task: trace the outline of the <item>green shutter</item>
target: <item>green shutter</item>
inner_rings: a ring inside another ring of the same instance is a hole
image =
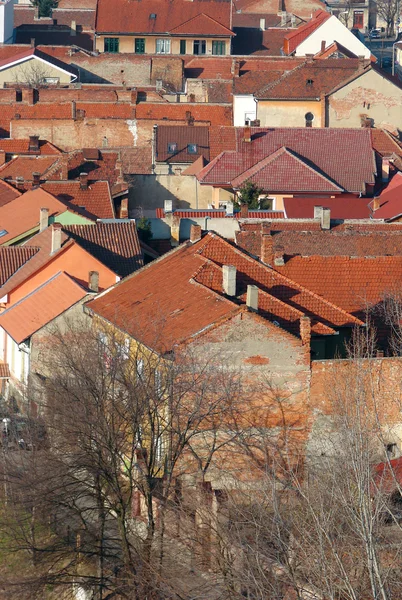
[[[180,40],[180,54],[186,54],[186,40]]]
[[[143,38],[136,38],[135,41],[135,53],[137,54],[141,54],[145,53],[145,39]]]

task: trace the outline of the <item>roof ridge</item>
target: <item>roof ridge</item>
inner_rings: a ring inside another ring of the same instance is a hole
[[[203,12],[201,12],[180,24],[174,27],[173,29],[169,30],[169,33],[171,33],[194,20],[199,18],[200,17],[204,17],[212,21],[218,25],[223,29],[224,29],[232,34],[233,34],[232,30],[228,28],[224,25],[209,15]]]
[[[255,91],[253,95],[255,96],[259,95],[264,92],[271,89],[277,85],[283,82],[284,79],[294,73],[294,72],[307,65],[308,62],[306,58],[301,64],[297,65],[292,69],[288,71],[284,71],[284,72],[281,76],[281,77],[274,81]]]

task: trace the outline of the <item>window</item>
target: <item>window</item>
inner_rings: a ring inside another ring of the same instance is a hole
[[[143,359],[137,359],[136,362],[136,364],[137,378],[140,379],[142,378],[144,369],[144,363]]]
[[[43,83],[46,84],[53,84],[58,85],[60,80],[58,77],[44,77],[43,79]]]
[[[250,126],[252,121],[254,121],[256,118],[256,113],[254,112],[246,112],[245,115],[245,124],[246,126]]]
[[[156,53],[159,54],[170,54],[171,40],[169,39],[157,39],[156,42]]]
[[[312,126],[314,119],[315,118],[313,113],[309,112],[305,114],[305,126],[308,127],[312,127]]]
[[[151,13],[149,18],[153,20],[155,20],[157,16],[156,13]]]
[[[198,153],[198,149],[197,144],[188,144],[187,149],[188,154],[196,154]]]
[[[193,45],[193,51],[194,55],[206,54],[206,41],[204,40],[194,40]]]
[[[119,38],[104,38],[104,50],[105,52],[114,53],[118,53],[119,51]]]
[[[16,102],[22,102],[22,91],[20,90],[16,90]]]
[[[225,47],[225,42],[223,41],[213,41],[212,44],[212,54],[215,55],[225,55],[226,52]]]
[[[353,14],[353,27],[359,29],[363,29],[364,27],[364,15],[363,11],[355,11]]]
[[[312,79],[307,79],[306,81],[306,85],[308,86],[312,86],[314,82]]]
[[[397,444],[395,443],[388,443],[390,444],[386,444],[386,452],[389,459],[394,459],[397,455],[397,449],[398,451]]]
[[[173,154],[177,152],[177,143],[168,143],[168,152],[169,154]]]
[[[270,197],[264,196],[259,198],[259,208],[262,210],[274,210],[275,204],[275,197]]]
[[[180,54],[186,54],[186,40],[180,40]]]
[[[145,39],[143,38],[136,38],[135,41],[135,53],[137,54],[141,54],[145,53]]]

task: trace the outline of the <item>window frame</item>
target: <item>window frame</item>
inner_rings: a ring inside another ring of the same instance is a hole
[[[104,40],[104,52],[107,53],[112,53],[114,54],[119,53],[119,46],[120,38],[118,37],[105,37]],[[108,46],[108,49],[105,48]],[[113,49],[110,48],[113,46]]]
[[[187,40],[185,39],[180,39],[180,55],[184,55],[187,54]]]
[[[135,38],[134,43],[134,50],[135,54],[145,54],[146,43],[146,39],[144,38]],[[137,46],[141,46],[142,49],[137,50]]]
[[[201,39],[197,40],[193,39],[193,54],[198,56],[201,55],[205,55],[206,53],[206,40]],[[197,52],[195,51],[196,47],[196,43],[198,48]]]
[[[191,155],[195,155],[199,154],[199,152],[198,145],[194,143],[189,143],[187,146],[187,153]]]
[[[226,54],[226,42],[221,40],[213,40],[212,43],[212,55],[221,56],[225,56]],[[224,51],[213,51],[215,50],[218,48],[217,47]]]
[[[169,38],[157,38],[155,44],[155,48],[156,54],[171,54],[171,39]],[[159,45],[159,50],[158,48]]]

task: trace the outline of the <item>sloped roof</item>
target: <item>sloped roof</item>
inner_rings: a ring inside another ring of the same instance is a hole
[[[286,214],[289,219],[305,219],[314,217],[314,207],[318,206],[322,206],[330,209],[332,219],[366,219],[370,218],[372,212],[369,205],[372,198],[359,197],[351,194],[343,194],[335,198],[321,197],[317,196],[305,197],[284,198],[284,206]]]
[[[298,333],[300,316],[306,314],[311,318],[313,332],[326,335],[334,333],[334,328],[360,322],[342,310],[247,255],[216,234],[210,232],[195,244],[186,243],[121,282],[86,305],[92,311],[143,343],[159,352],[171,351],[175,345],[197,334],[220,319],[229,317],[239,311],[238,303],[243,304],[247,284],[257,284],[261,292],[261,307],[266,317],[276,321],[286,330],[293,333]],[[237,270],[237,298],[233,300],[224,297],[222,287],[222,268],[224,264],[235,265]]]
[[[388,185],[381,193],[377,201],[379,201],[379,207],[373,214],[374,219],[392,219],[402,214],[402,173],[398,172],[393,177]]]
[[[89,181],[87,189],[83,189],[79,181],[47,181],[40,186],[46,191],[62,201],[67,202],[72,206],[76,206],[82,208],[89,213],[101,219],[115,218],[113,202],[111,196],[109,185],[107,181]]]
[[[0,286],[2,286],[24,265],[38,253],[39,249],[35,247],[13,246],[8,247],[6,246],[0,246]]]
[[[250,182],[255,184],[264,190],[268,190],[274,192],[311,192],[315,191],[319,192],[338,193],[343,189],[336,185],[329,179],[310,166],[298,155],[284,146],[278,150],[257,163],[237,177],[232,180],[231,185],[235,188],[239,188],[246,182]]]
[[[290,54],[294,52],[298,46],[316,30],[327,20],[332,16],[329,12],[319,9],[312,16],[308,22],[300,26],[292,32],[286,35],[284,47],[285,54]]]
[[[42,178],[49,171],[58,164],[59,158],[58,156],[18,156],[3,165],[0,169],[0,178],[15,181],[17,177],[21,177],[27,181],[33,181],[33,172],[39,172]]]
[[[96,258],[105,265],[121,277],[129,275],[143,266],[143,258],[137,231],[136,225],[134,221],[116,221],[114,222],[98,222],[92,225],[72,225],[63,227],[63,231]]]
[[[199,173],[198,178],[201,183],[216,185],[230,185],[235,178],[284,146],[296,153],[313,167],[319,170],[346,191],[356,193],[365,192],[366,184],[374,184],[376,168],[369,129],[317,128],[251,128],[251,142],[244,142],[244,128],[235,128],[237,152],[229,151],[223,152],[214,159]]]
[[[217,126],[222,125],[231,125],[233,121],[233,115],[232,106],[226,106],[218,104],[204,103],[199,104],[189,103],[148,103],[143,102],[136,105],[136,115],[137,119],[147,119],[159,121],[165,120],[168,121],[177,121],[186,122],[186,113],[190,112],[195,121]]]
[[[162,162],[194,163],[200,156],[209,161],[209,128],[205,126],[164,126],[162,125],[158,127],[156,138],[156,160]],[[197,149],[196,153],[189,153],[188,148],[189,144],[195,145]],[[173,152],[169,152],[169,144],[176,144],[176,148]]]
[[[51,143],[45,140],[39,140],[39,152],[30,151],[29,147],[30,143],[29,139],[14,139],[4,138],[0,140],[0,150],[2,150],[8,154],[28,154],[55,155],[59,155],[63,152]]]
[[[0,325],[12,338],[18,345],[30,337],[37,331],[85,297],[88,293],[69,276],[63,272],[59,272],[45,283],[30,294],[0,314]]]
[[[18,52],[4,59],[0,60],[0,71],[9,68],[14,65],[28,60],[35,59],[49,63],[53,66],[69,74],[74,80],[78,79],[79,73],[77,69],[65,63],[60,60],[41,51],[36,48],[28,48],[28,49]]]
[[[88,173],[91,181],[100,180],[108,181],[111,186],[115,185],[122,171],[118,166],[119,156],[119,151],[108,151],[95,149],[96,153],[92,155],[92,158],[87,158],[91,155],[86,154],[84,150],[76,150],[67,154],[68,166],[68,179],[77,179],[82,171]]]
[[[170,30],[170,33],[174,35],[201,35],[230,36],[234,34],[230,29],[204,13],[202,13],[193,17],[187,21]]]
[[[21,192],[8,183],[0,179],[0,207],[10,202],[21,195]]]
[[[140,33],[149,34],[168,33],[178,29],[177,35],[190,34],[194,32],[208,34],[208,27],[212,30],[211,36],[216,30],[216,24],[208,22],[207,28],[204,18],[193,22],[194,18],[200,15],[205,15],[228,30],[231,30],[231,20],[232,6],[230,0],[194,0],[190,2],[186,0],[135,0],[115,0],[111,4],[110,0],[98,0],[96,27],[96,32],[119,33]],[[220,29],[218,35],[222,35],[222,30]],[[188,26],[188,32],[185,26],[186,22]],[[202,31],[197,30],[201,27]]]

